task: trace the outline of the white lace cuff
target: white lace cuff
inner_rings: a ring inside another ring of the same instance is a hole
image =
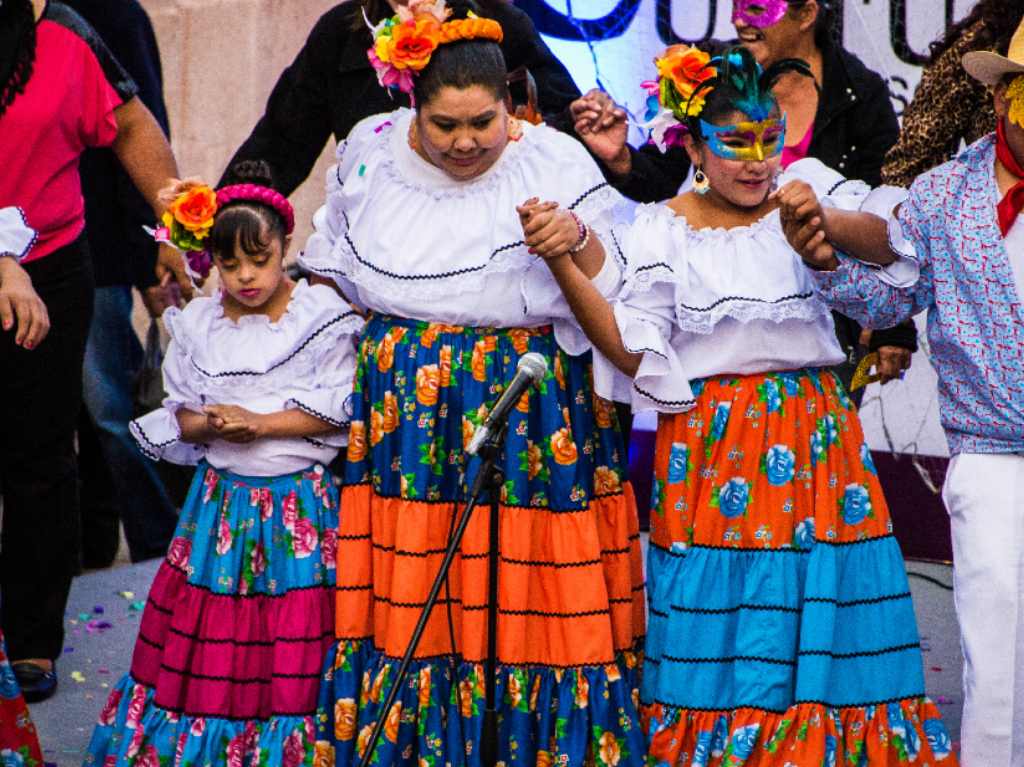
[[[0,208],[0,257],[11,256],[18,262],[22,261],[29,253],[37,240],[37,233],[27,225],[24,213],[21,208],[11,206],[11,207]]]
[[[340,389],[321,389],[295,395],[285,401],[285,407],[298,409],[335,427],[335,431],[318,435],[314,438],[325,445],[336,448],[344,448],[348,442],[349,427],[351,420],[351,386]]]
[[[181,441],[181,432],[175,413],[165,407],[153,411],[130,422],[129,429],[144,455],[155,461],[164,460],[181,465],[196,465],[205,455],[206,447]]]

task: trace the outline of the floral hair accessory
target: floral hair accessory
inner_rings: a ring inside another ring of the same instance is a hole
[[[684,137],[688,131],[685,124],[688,117],[697,117],[703,109],[706,96],[711,92],[717,71],[711,64],[711,56],[697,48],[684,45],[676,45],[668,48],[663,55],[655,59],[658,75],[657,80],[642,83],[648,95],[644,126],[649,129],[652,141],[664,151],[671,147],[682,146]]]
[[[169,244],[183,252],[188,272],[193,281],[206,278],[212,266],[212,255],[205,243],[213,226],[216,214],[225,206],[233,202],[246,201],[261,203],[275,210],[282,217],[286,235],[290,235],[294,230],[294,210],[286,198],[274,189],[257,184],[242,184],[227,186],[215,191],[207,185],[197,184],[189,187],[176,196],[161,219],[162,226],[149,231],[157,242]]]
[[[386,88],[394,88],[411,95],[415,75],[425,68],[439,45],[469,39],[486,39],[501,43],[504,33],[498,22],[470,14],[469,18],[447,21],[451,12],[444,0],[411,0],[407,6],[399,8],[397,15],[383,20],[375,26],[367,22],[371,29],[374,44],[366,51],[371,64],[376,71],[379,83]]]
[[[775,25],[783,18],[788,10],[788,0],[733,0],[733,9],[731,19],[732,23],[754,27],[760,29],[764,29]]]

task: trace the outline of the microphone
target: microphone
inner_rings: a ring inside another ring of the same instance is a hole
[[[519,361],[516,374],[482,424],[478,427],[465,450],[469,455],[475,455],[491,435],[507,417],[510,411],[530,387],[540,382],[549,368],[546,360],[540,353],[532,352],[524,355]]]

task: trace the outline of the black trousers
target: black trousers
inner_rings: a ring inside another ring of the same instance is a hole
[[[84,238],[26,266],[35,289],[47,307],[51,324],[49,334],[37,348],[28,352],[14,343],[15,330],[0,333],[0,494],[3,500],[2,531],[0,535],[0,617],[11,660],[59,657],[63,643],[63,618],[72,578],[79,570],[80,526],[75,433],[82,397],[82,370],[85,345],[92,312],[94,290],[91,263]]]

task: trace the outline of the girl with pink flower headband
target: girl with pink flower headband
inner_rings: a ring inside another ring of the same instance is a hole
[[[346,443],[355,358],[353,336],[362,329],[362,319],[328,287],[292,281],[282,268],[294,225],[292,207],[272,186],[266,164],[249,162],[234,167],[232,183],[217,190],[193,181],[177,184],[157,235],[185,251],[197,278],[217,267],[220,294],[192,300],[183,311],[170,307],[162,317],[172,338],[162,367],[167,395],[162,408],[133,421],[129,428],[147,457],[198,467],[167,556],[150,590],[130,670],[110,694],[89,745],[87,763],[108,766],[176,764],[310,764],[314,755],[315,713],[321,660],[333,636],[338,492],[326,467]]]

